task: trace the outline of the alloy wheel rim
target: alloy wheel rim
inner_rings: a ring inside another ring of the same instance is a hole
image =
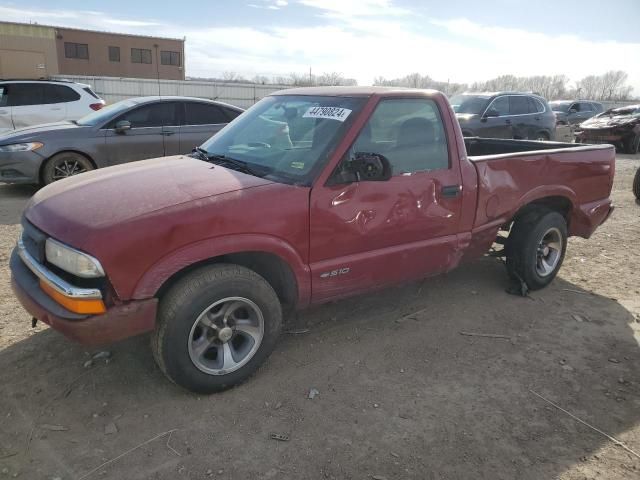
[[[64,159],[54,166],[54,170],[53,181],[58,180],[76,175],[88,171],[76,160]]]
[[[252,301],[243,297],[228,297],[217,301],[207,307],[196,319],[190,331],[188,339],[188,348],[190,359],[199,370],[209,375],[224,375],[235,371],[239,369],[251,360],[260,346],[264,336],[264,317],[259,307]]]
[[[558,228],[553,227],[546,231],[538,245],[536,253],[536,271],[542,278],[552,274],[560,261],[562,253],[563,243],[562,235]]]

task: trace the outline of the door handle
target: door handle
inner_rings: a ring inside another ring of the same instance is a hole
[[[162,135],[165,136],[170,136],[175,134],[177,132],[170,131],[169,131],[162,132]]]
[[[537,121],[541,120],[540,119],[540,117],[537,116],[533,118],[536,120]]]
[[[507,119],[505,121],[506,124],[511,125],[511,120]]]
[[[52,107],[51,110],[54,111],[59,111],[63,109],[60,107]]]
[[[441,190],[442,194],[443,197],[452,198],[459,196],[462,191],[462,185],[449,185],[447,186],[442,186]]]

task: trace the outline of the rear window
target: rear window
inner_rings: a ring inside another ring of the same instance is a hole
[[[529,113],[540,113],[544,112],[544,107],[540,101],[532,97],[528,97]]]
[[[94,93],[90,87],[84,87],[83,90],[84,91],[93,97],[97,99],[101,99],[100,98],[96,93]]]
[[[185,125],[193,125],[220,124],[227,123],[229,119],[223,110],[216,105],[204,103],[192,102],[185,102]]]
[[[75,101],[80,100],[80,95],[75,91],[67,86],[54,84],[44,84],[44,104],[63,103]]]
[[[222,109],[228,117],[230,121],[234,119],[244,112],[229,108],[221,107]]]

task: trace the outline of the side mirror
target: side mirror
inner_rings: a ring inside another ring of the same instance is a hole
[[[573,108],[569,109],[568,113],[570,114],[575,113],[577,113],[577,109]]]
[[[373,153],[357,152],[354,159],[348,162],[348,170],[355,175],[357,181],[388,181],[392,176],[392,167],[388,159],[384,155]]]
[[[483,117],[485,118],[494,117],[499,117],[500,115],[498,111],[492,108],[493,109],[488,109],[485,113]]]
[[[131,124],[129,121],[125,120],[121,120],[116,123],[115,127],[115,131],[118,133],[123,133],[126,131],[131,129]]]

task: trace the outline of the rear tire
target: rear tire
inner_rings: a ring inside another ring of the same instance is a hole
[[[540,141],[549,141],[549,136],[546,132],[542,131],[541,131],[537,133],[535,137],[535,140]]]
[[[639,201],[640,199],[640,167],[636,172],[634,177],[633,186],[633,192],[635,196]]]
[[[42,181],[45,186],[59,180],[80,174],[94,169],[94,166],[88,158],[76,152],[61,152],[48,159],[45,164],[42,171]]]
[[[274,349],[282,328],[282,312],[279,300],[271,285],[262,277],[253,271],[242,266],[227,264],[218,264],[200,268],[188,274],[169,289],[160,301],[157,326],[152,335],[151,344],[155,360],[162,372],[173,382],[193,392],[206,394],[221,391],[241,383],[253,374]]]
[[[555,278],[562,264],[565,255],[567,242],[567,227],[565,219],[560,213],[546,209],[542,209],[524,215],[516,220],[509,235],[506,247],[506,261],[508,273],[512,279],[524,281],[531,290],[537,290],[545,287]]]

